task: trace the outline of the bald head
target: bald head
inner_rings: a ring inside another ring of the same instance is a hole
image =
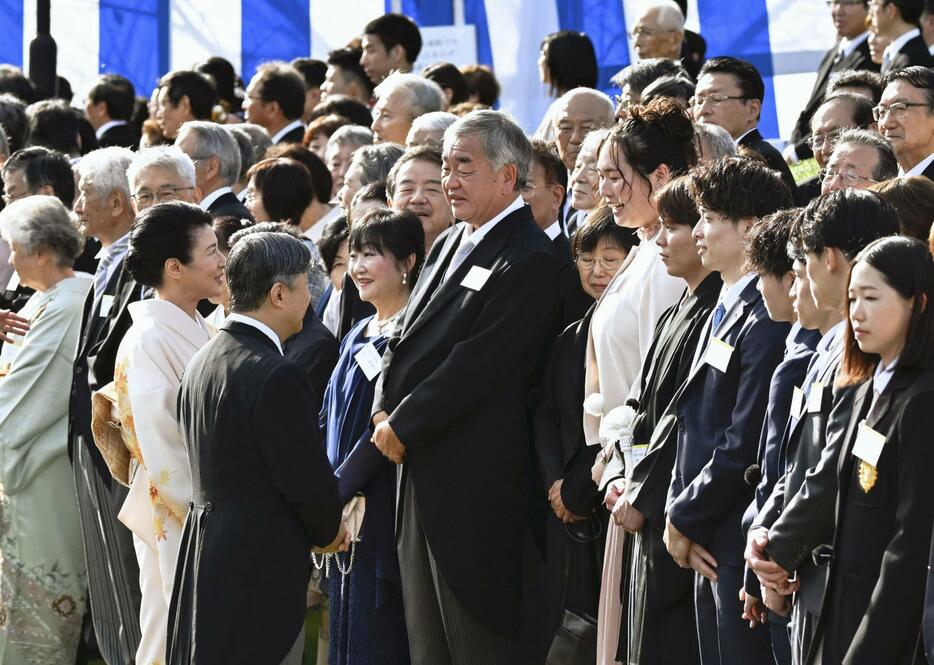
[[[589,88],[574,88],[559,99],[553,122],[557,149],[563,163],[570,172],[573,168],[585,136],[593,129],[613,126],[615,108],[612,101],[605,93]]]

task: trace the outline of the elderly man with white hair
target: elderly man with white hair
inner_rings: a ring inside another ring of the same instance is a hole
[[[458,116],[444,111],[425,113],[414,120],[406,138],[406,147],[409,148],[429,144],[441,145],[444,132],[449,126],[458,120]]]
[[[714,162],[725,157],[735,156],[737,152],[736,146],[730,134],[720,126],[708,123],[693,123],[697,139],[698,160],[703,163]]]
[[[631,32],[633,46],[638,59],[661,58],[680,60],[684,31],[684,16],[680,7],[672,0],[650,0],[640,6],[642,11]]]
[[[240,149],[234,136],[225,126],[210,121],[192,121],[182,124],[174,144],[192,159],[195,165],[196,184],[204,196],[199,205],[214,218],[229,216],[252,220],[252,215],[234,193],[232,188],[239,180],[241,168],[241,156]]]
[[[127,171],[134,209],[137,214],[155,204],[178,200],[197,204],[202,198],[202,192],[197,186],[195,165],[191,158],[175,146],[158,146],[142,150],[135,155]]]
[[[442,90],[435,82],[412,73],[396,73],[388,76],[375,88],[374,95],[377,101],[373,109],[373,121],[371,127],[374,133],[376,142],[392,142],[404,145],[413,121],[418,117],[427,113],[440,111],[444,108],[445,98]]]

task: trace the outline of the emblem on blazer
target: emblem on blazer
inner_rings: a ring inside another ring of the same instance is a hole
[[[861,461],[859,466],[858,473],[859,484],[864,493],[868,493],[875,485],[878,477],[877,468],[865,461]]]

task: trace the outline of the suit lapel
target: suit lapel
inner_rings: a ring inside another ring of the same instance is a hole
[[[416,287],[409,300],[406,310],[403,332],[407,330],[424,308],[437,288],[446,271],[459,245],[464,232],[465,223],[461,222],[456,230],[449,233],[439,253],[439,258],[433,265],[430,272],[419,276]]]

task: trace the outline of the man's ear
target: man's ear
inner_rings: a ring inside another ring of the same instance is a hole
[[[406,53],[404,48],[401,44],[397,44],[390,49],[389,49],[387,53],[391,62],[400,65],[408,62]]]

